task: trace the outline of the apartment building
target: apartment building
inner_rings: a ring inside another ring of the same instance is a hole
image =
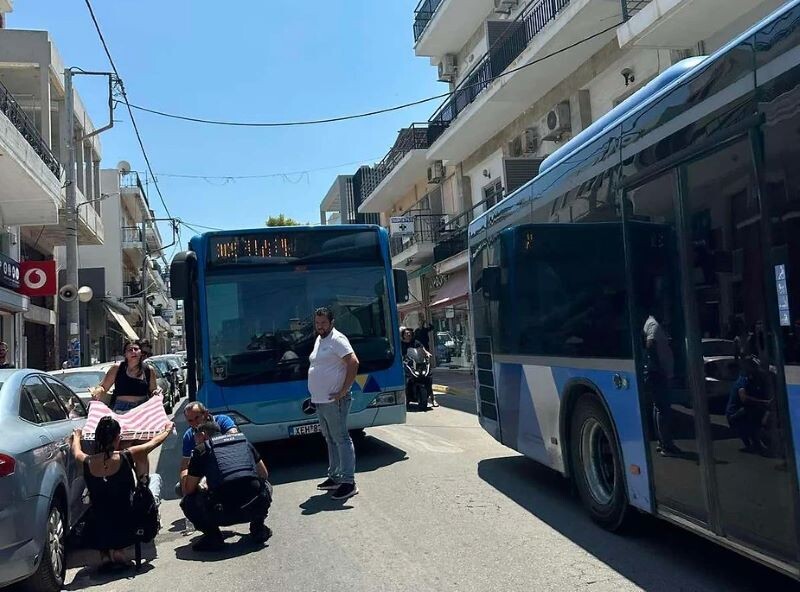
[[[709,54],[781,4],[781,0],[484,0],[421,0],[413,16],[414,55],[429,59],[440,81],[448,84],[452,93],[425,122],[403,129],[384,159],[370,170],[374,179],[358,208],[360,213],[380,213],[388,228],[393,217],[405,220],[392,233],[393,262],[408,269],[414,297],[401,311],[402,323],[415,328],[424,320],[433,321],[438,350],[451,365],[471,366],[466,243],[468,222],[535,177],[542,160],[671,65],[685,57]]]
[[[124,342],[128,340],[147,339],[154,345],[154,353],[166,353],[171,350],[174,333],[170,320],[174,318],[175,304],[170,298],[165,272],[167,268],[163,255],[164,245],[148,200],[146,189],[138,173],[130,170],[130,165],[123,161],[114,169],[100,170],[101,203],[102,219],[105,230],[105,239],[102,245],[79,247],[79,277],[81,285],[91,286],[95,296],[89,303],[81,304],[81,342],[85,344],[81,363],[86,364],[113,360],[122,355]]]
[[[0,256],[5,270],[13,270],[0,283],[0,337],[10,345],[16,365],[50,369],[58,366],[56,301],[53,295],[30,297],[20,295],[19,262],[54,260],[57,247],[65,244],[64,210],[65,206],[64,165],[67,161],[65,134],[67,120],[65,107],[64,64],[48,32],[7,29],[8,15],[13,9],[11,0],[0,0],[0,155]],[[102,152],[99,137],[79,141],[76,169],[76,192],[79,205],[78,236],[79,244],[102,244],[104,232],[99,209],[99,170]],[[81,138],[96,128],[76,91],[74,119],[76,137]]]

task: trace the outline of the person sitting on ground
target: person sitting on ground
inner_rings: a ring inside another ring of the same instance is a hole
[[[726,417],[731,428],[737,433],[744,445],[743,452],[764,454],[766,450],[759,435],[771,402],[767,391],[767,387],[756,360],[751,357],[747,357],[742,360],[740,375],[731,390],[726,410]]]
[[[419,340],[414,337],[414,331],[408,327],[401,328],[401,354],[404,359],[409,348],[422,349],[428,357],[432,357],[430,353]],[[429,394],[429,399],[433,407],[438,407],[439,403],[435,399],[433,388],[432,376],[428,376],[426,379],[426,388]]]
[[[243,434],[235,433],[221,434],[220,427],[215,421],[207,421],[198,427],[196,437],[198,445],[192,453],[187,476],[182,482],[184,498],[181,502],[181,507],[186,517],[204,535],[192,548],[196,551],[219,551],[224,545],[224,539],[219,527],[249,522],[251,538],[259,542],[265,542],[273,533],[264,523],[271,503],[271,487],[267,480],[268,476],[267,468],[255,448],[247,440]],[[206,478],[206,488],[200,485],[202,478]]]
[[[109,415],[99,421],[95,433],[96,453],[91,455],[84,453],[81,447],[82,432],[77,428],[73,433],[72,450],[74,458],[83,468],[84,479],[89,492],[91,503],[87,517],[86,528],[87,540],[91,548],[100,551],[103,569],[130,565],[123,550],[136,542],[134,520],[132,513],[132,495],[136,486],[135,474],[147,476],[142,468],[149,454],[166,440],[173,428],[173,423],[166,424],[162,432],[147,442],[120,452],[121,430],[119,423]],[[152,490],[157,484],[158,479],[152,478],[148,482]],[[154,497],[158,499],[159,491],[154,491]]]
[[[182,459],[179,471],[179,481],[176,485],[176,495],[182,496],[182,484],[188,473],[189,464],[192,453],[196,446],[195,436],[197,428],[204,423],[211,421],[216,422],[220,427],[222,434],[235,433],[239,431],[235,423],[229,416],[222,414],[212,416],[205,406],[202,403],[194,401],[187,404],[184,410],[184,415],[189,426],[184,433],[182,440]]]

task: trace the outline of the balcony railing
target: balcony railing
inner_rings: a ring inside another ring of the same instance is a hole
[[[146,204],[149,206],[148,198],[138,173],[135,171],[130,171],[122,174],[120,177],[120,187],[131,188],[138,188]]]
[[[414,23],[414,36],[415,42],[419,40],[422,35],[431,21],[442,0],[421,0],[415,10]]]
[[[394,169],[398,164],[411,150],[428,148],[430,144],[429,136],[430,132],[427,124],[412,124],[411,126],[400,131],[395,143],[379,164],[364,172],[362,183],[362,192],[365,197],[371,194],[375,189]]]
[[[142,232],[141,228],[137,227],[122,227],[122,243],[142,243]]]
[[[569,4],[571,0],[533,0],[520,13],[515,20],[510,22],[504,34],[497,39],[487,53],[476,64],[465,78],[461,81],[452,94],[439,108],[429,120],[431,130],[430,139],[431,143],[441,135],[466,107],[476,100],[482,91],[512,63],[517,59],[541,30],[558,16]]]
[[[622,10],[622,20],[626,21],[637,13],[653,0],[621,0]]]
[[[21,134],[52,173],[59,179],[61,178],[61,165],[52,153],[34,124],[4,85],[0,82],[0,109]]]
[[[434,246],[434,262],[438,263],[458,254],[467,249],[468,230],[468,226],[473,219],[484,212],[489,206],[488,200],[483,200],[468,210],[456,217],[452,219],[441,227],[439,234],[440,235],[438,243]]]
[[[441,232],[443,216],[439,214],[424,213],[420,214],[415,214],[411,211],[403,215],[411,215],[414,220],[414,234],[402,236],[394,235],[390,238],[390,250],[393,257],[398,255],[415,245],[423,243],[434,243],[438,241]]]

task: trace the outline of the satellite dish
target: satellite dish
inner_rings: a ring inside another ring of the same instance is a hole
[[[117,168],[120,173],[125,174],[130,172],[131,171],[131,167],[130,163],[124,160],[123,160],[118,163]]]

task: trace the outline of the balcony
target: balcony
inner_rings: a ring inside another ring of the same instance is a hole
[[[4,85],[0,84],[0,178],[4,179],[0,187],[0,201],[3,213],[3,223],[8,225],[27,224],[58,224],[58,205],[63,201],[61,185],[61,167],[34,125]]]
[[[427,155],[429,160],[463,161],[590,58],[614,37],[613,31],[597,36],[562,53],[555,59],[537,60],[569,46],[577,40],[589,38],[603,28],[601,24],[620,19],[620,3],[608,0],[532,0],[493,44],[493,49],[479,60],[456,88],[453,95],[445,101],[429,120],[432,143]]]
[[[127,211],[132,221],[139,223],[143,221],[148,215],[149,209],[149,205],[145,191],[137,172],[133,171],[120,175],[120,198],[123,206]]]
[[[145,231],[148,251],[151,254],[155,254],[163,248],[163,244],[160,232],[155,222],[151,218],[151,220]],[[151,211],[150,213],[152,218],[153,211]]]
[[[489,204],[488,200],[483,200],[471,208],[444,224],[439,231],[439,239],[433,250],[433,257],[434,263],[441,263],[461,253],[465,252],[467,248],[468,228],[469,225],[475,217],[483,213],[488,208]],[[442,272],[451,271],[449,269]]]
[[[740,23],[743,18],[749,23],[754,23],[778,8],[784,1],[780,0],[756,1],[752,0],[622,0],[623,14],[627,13],[631,17],[616,30],[620,47],[632,46],[645,48],[680,49],[695,46],[699,41],[708,39],[724,31],[726,39],[742,32],[746,28],[740,25],[737,30],[728,30]]]
[[[414,217],[414,233],[409,235],[394,235],[390,237],[390,250],[392,257],[392,264],[396,267],[417,268],[432,261],[434,247],[439,238],[444,217],[440,214],[433,214],[429,212],[411,211],[403,215]]]
[[[458,54],[473,34],[483,22],[492,8],[492,2],[485,0],[421,0],[415,10],[414,23],[415,55],[420,56],[440,57],[447,53]]]
[[[417,181],[425,177],[427,168],[426,152],[430,145],[429,136],[430,132],[427,124],[414,124],[410,127],[401,130],[395,143],[383,159],[363,177],[362,192],[365,198],[358,209],[359,213],[380,213],[390,210],[393,204],[413,188]]]

